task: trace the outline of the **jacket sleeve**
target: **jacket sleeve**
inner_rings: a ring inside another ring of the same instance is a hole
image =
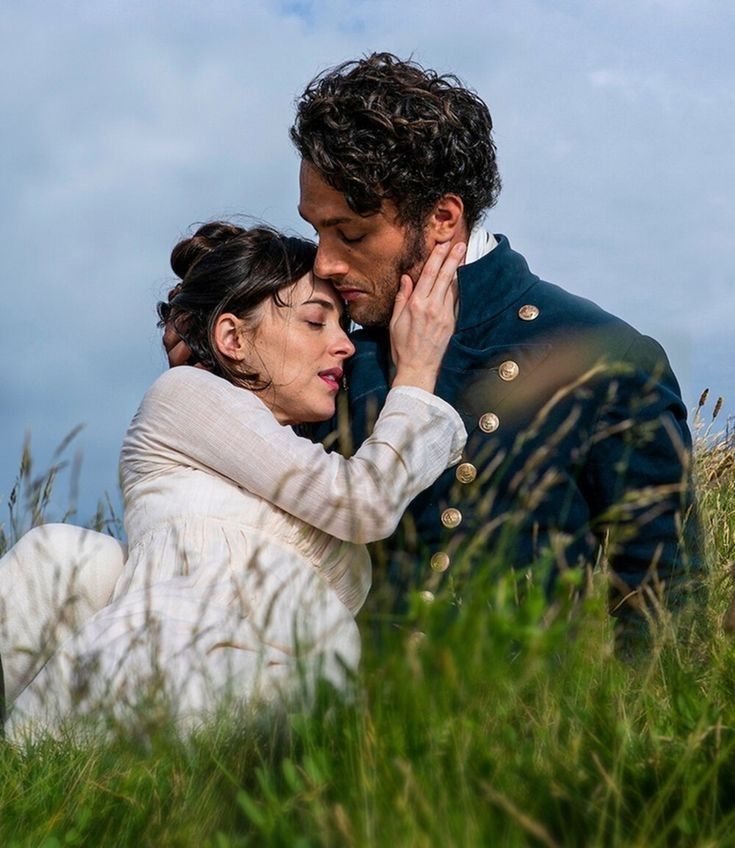
[[[154,471],[162,463],[182,464],[218,474],[310,524],[342,540],[364,543],[386,537],[393,532],[410,500],[459,459],[467,435],[458,413],[442,400],[418,388],[403,387],[392,389],[373,433],[349,460],[297,435],[290,426],[282,426],[254,392],[239,388],[205,371],[182,366],[164,373],[147,393],[129,431],[121,458],[124,481]]]
[[[700,542],[691,471],[691,439],[679,387],[663,350],[653,339],[640,335],[627,350],[620,370],[605,380],[597,421],[592,434],[585,481],[594,520],[593,529],[605,546],[613,583],[613,611],[625,616],[628,606],[636,606],[634,591],[648,588],[657,593],[664,592],[671,598],[684,586],[688,572],[698,565]]]

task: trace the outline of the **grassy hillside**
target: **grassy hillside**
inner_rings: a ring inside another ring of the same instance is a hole
[[[364,617],[364,657],[353,701],[344,704],[327,691],[312,714],[291,714],[266,722],[226,720],[185,744],[162,728],[143,728],[137,735],[86,748],[46,740],[23,751],[0,744],[0,846],[85,846],[408,845],[592,846],[597,845],[732,845],[735,841],[735,586],[730,572],[735,559],[735,454],[727,441],[708,446],[703,440],[698,452],[701,500],[710,554],[707,602],[676,621],[664,620],[649,651],[617,658],[601,582],[575,608],[563,599],[550,606],[539,589],[506,573],[493,582],[476,580],[464,587],[460,606],[447,591],[430,604],[417,597],[410,615],[389,625]],[[36,486],[39,509],[44,497],[44,483]]]

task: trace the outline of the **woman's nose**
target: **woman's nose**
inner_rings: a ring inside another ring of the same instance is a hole
[[[336,354],[341,356],[344,358],[350,358],[355,352],[355,347],[347,334],[341,329],[338,336],[335,340],[334,350]]]

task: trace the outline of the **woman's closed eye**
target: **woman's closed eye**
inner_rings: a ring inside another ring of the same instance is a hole
[[[320,304],[308,304],[304,309],[302,316],[304,323],[309,327],[313,329],[320,329],[325,326],[327,320],[327,316],[325,313],[325,308]]]
[[[323,329],[333,320],[339,320],[341,310],[337,311],[336,301],[327,298],[319,297],[315,297],[302,304],[301,318],[307,326],[315,331]]]

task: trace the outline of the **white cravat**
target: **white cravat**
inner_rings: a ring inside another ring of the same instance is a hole
[[[476,225],[473,229],[469,237],[465,259],[465,265],[469,264],[478,260],[489,253],[499,244],[492,234],[487,231],[480,225]]]

